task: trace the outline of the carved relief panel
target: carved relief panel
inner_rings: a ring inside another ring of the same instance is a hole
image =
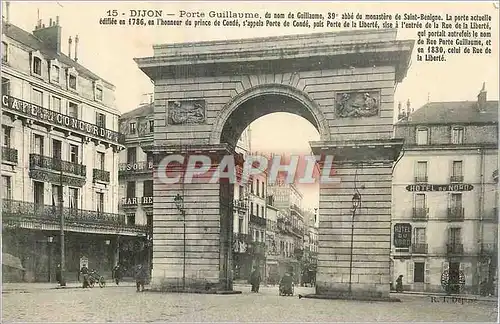
[[[337,116],[342,118],[351,117],[359,118],[360,117],[370,117],[379,115],[380,105],[380,90],[369,90],[367,91],[351,91],[337,92],[335,96],[335,109]]]
[[[200,124],[205,122],[206,118],[206,104],[205,100],[178,100],[174,101],[168,101],[168,123],[172,125],[187,124]]]

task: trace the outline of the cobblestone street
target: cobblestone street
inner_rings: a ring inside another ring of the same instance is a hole
[[[146,292],[137,294],[132,286],[122,287],[110,286],[105,288],[81,289],[41,289],[29,291],[3,292],[3,322],[76,322],[219,322],[223,321],[234,322],[322,322],[399,321],[495,322],[497,318],[497,305],[493,302],[481,301],[465,304],[431,302],[430,297],[409,295],[397,295],[402,299],[402,303],[367,302],[332,300],[298,299],[298,297],[278,297],[277,287],[262,287],[258,294],[250,293],[248,286],[239,286],[235,288],[244,292],[239,295],[169,294]],[[314,292],[312,288],[297,288],[296,293],[306,294]]]

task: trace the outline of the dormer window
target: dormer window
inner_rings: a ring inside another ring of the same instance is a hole
[[[71,68],[67,70],[67,87],[72,90],[77,90],[77,75],[78,77],[77,71],[73,68]]]
[[[95,100],[98,101],[102,101],[103,99],[103,88],[102,84],[98,83],[95,83],[94,88],[94,92]]]
[[[136,123],[134,122],[132,122],[128,125],[130,125],[130,134],[135,134],[136,132]]]
[[[452,127],[451,138],[452,145],[453,144],[463,144],[464,136],[464,128],[462,127]]]
[[[417,128],[416,133],[416,144],[419,145],[428,145],[429,143],[429,132],[428,128]]]
[[[51,71],[50,72],[50,80],[52,83],[56,83],[59,84],[60,82],[60,67],[53,61],[52,60],[50,67]]]
[[[8,61],[8,44],[6,42],[2,42],[2,61],[3,63],[7,63]]]
[[[38,57],[34,57],[33,60],[33,68],[32,70],[34,74],[41,76],[42,64],[42,60]]]
[[[68,85],[70,89],[76,90],[76,86],[77,80],[75,75],[69,75]]]

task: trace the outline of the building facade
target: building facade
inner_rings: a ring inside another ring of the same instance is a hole
[[[153,141],[154,127],[153,104],[151,99],[149,103],[144,103],[137,108],[120,116],[119,125],[120,132],[124,137],[124,143],[125,149],[119,153],[118,176],[118,191],[119,195],[118,206],[120,213],[125,215],[127,224],[132,225],[146,226],[147,235],[142,240],[132,239],[123,244],[120,261],[121,265],[129,275],[133,275],[132,271],[135,265],[139,263],[147,265],[151,270],[153,230],[153,156],[142,148],[147,145],[152,145]]]
[[[23,278],[10,278],[14,280],[41,281],[55,281],[55,266],[61,262],[61,225],[64,232],[66,280],[75,280],[82,263],[88,263],[89,267],[104,272],[110,271],[118,258],[119,237],[135,237],[143,234],[143,228],[127,224],[125,217],[118,213],[118,153],[122,148],[122,139],[118,130],[119,111],[115,107],[114,86],[90,71],[78,62],[78,35],[73,52],[71,36],[68,42],[68,55],[61,52],[61,27],[57,18],[46,26],[40,20],[32,33],[27,32],[7,21],[3,21],[2,51],[2,194],[3,252],[19,257],[25,270]]]
[[[301,275],[302,271],[301,262],[304,255],[304,241],[305,233],[304,211],[301,206],[302,204],[302,195],[293,183],[289,184],[279,177],[275,183],[268,183],[268,190],[270,198],[269,201],[273,206],[279,210],[276,223],[277,233],[276,238],[280,256],[278,264],[278,271],[281,277],[287,271],[292,270],[295,277],[295,282],[299,283],[302,279]]]
[[[397,162],[394,171],[392,189],[392,231],[391,268],[393,283],[399,275],[403,275],[404,288],[408,290],[479,294],[481,282],[494,286],[497,279],[497,267],[498,217],[497,213],[498,197],[497,189],[498,159],[498,101],[487,101],[484,85],[476,101],[428,103],[411,114],[402,114],[395,127],[396,138],[405,138],[403,157]]]

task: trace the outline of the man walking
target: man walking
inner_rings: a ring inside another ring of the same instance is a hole
[[[135,276],[137,292],[145,291],[144,290],[144,286],[146,282],[148,275],[145,268],[142,264],[138,264],[136,270]]]
[[[252,286],[252,292],[258,292],[259,290],[261,278],[260,272],[258,266],[255,266],[253,271],[251,274],[250,282]]]

